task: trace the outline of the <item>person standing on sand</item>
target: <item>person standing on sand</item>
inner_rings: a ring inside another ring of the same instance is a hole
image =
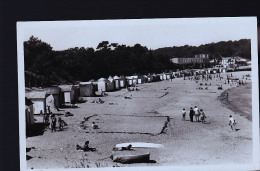
[[[189,115],[190,117],[190,121],[193,122],[193,118],[194,112],[193,108],[191,106]]]
[[[52,120],[51,124],[51,128],[52,132],[56,132],[56,124],[57,118],[56,120],[55,114],[52,114],[51,119],[52,117],[51,122]]]
[[[227,92],[226,97],[227,101],[228,100],[228,96],[229,94]]]
[[[186,112],[184,107],[183,109],[182,112],[182,121],[185,121]]]
[[[231,114],[229,120],[229,124],[231,127],[231,129],[237,131],[236,127],[236,123],[233,117],[232,116]]]
[[[205,123],[205,119],[206,117],[204,112],[203,109],[200,109],[200,114],[202,123],[204,124]]]
[[[197,106],[195,106],[194,111],[195,118],[196,122],[199,122],[199,108],[198,110]]]

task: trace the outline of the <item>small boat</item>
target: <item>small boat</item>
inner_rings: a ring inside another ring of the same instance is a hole
[[[111,160],[112,158],[113,162],[126,163],[137,163],[148,162],[150,159],[150,153],[146,153],[144,154],[125,155],[114,155],[116,154],[111,155]]]

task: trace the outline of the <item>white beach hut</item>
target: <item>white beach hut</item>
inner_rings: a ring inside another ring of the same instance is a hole
[[[33,91],[31,92],[25,93],[25,96],[26,98],[31,100],[33,104],[33,113],[35,114],[46,113],[46,92],[42,91]]]
[[[113,77],[114,81],[115,88],[116,90],[120,89],[119,83],[120,81],[118,76],[115,76]]]

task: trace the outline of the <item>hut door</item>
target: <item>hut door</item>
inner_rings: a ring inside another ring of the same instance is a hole
[[[70,103],[70,92],[64,92],[64,99],[65,103]]]

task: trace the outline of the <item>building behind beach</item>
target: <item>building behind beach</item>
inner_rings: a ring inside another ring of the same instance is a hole
[[[209,55],[207,54],[198,54],[193,57],[181,58],[172,58],[170,59],[172,63],[180,65],[193,65],[197,64],[207,66],[205,65],[209,65]]]

